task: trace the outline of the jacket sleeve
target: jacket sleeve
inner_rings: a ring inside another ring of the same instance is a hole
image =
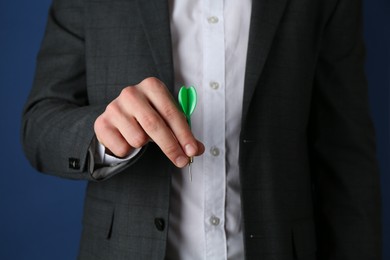
[[[364,70],[364,59],[365,53],[362,29],[362,8],[360,0],[338,0],[332,15],[326,25],[321,43],[321,50],[318,58],[313,93],[309,141],[311,152],[311,161],[314,195],[316,200],[317,228],[319,250],[318,259],[346,260],[353,259],[381,259],[380,188],[379,175],[376,157],[375,136],[369,109],[367,87]]]
[[[92,153],[88,151],[94,136],[93,124],[95,120],[105,109],[105,104],[89,104],[86,77],[84,24],[83,17],[83,0],[70,0],[64,1],[54,0],[50,10],[45,35],[38,56],[34,83],[23,112],[21,133],[23,147],[26,155],[33,167],[42,172],[68,178],[94,180],[94,176],[105,176],[112,175],[113,171],[117,172],[122,166],[116,166],[109,169],[95,168],[91,159]]]

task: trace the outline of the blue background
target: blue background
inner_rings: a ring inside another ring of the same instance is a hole
[[[36,56],[43,34],[50,0],[16,0],[10,1],[0,0],[0,95],[1,143],[0,158],[1,162],[0,191],[0,259],[58,259],[76,259],[80,236],[82,209],[85,186],[85,182],[65,180],[37,173],[28,163],[23,154],[19,139],[21,111],[32,83]],[[389,169],[390,149],[389,132],[390,42],[390,2],[386,0],[364,0],[365,33],[367,52],[366,72],[369,84],[372,113],[377,132],[378,154],[381,171],[383,210],[384,259],[390,259],[390,185]]]

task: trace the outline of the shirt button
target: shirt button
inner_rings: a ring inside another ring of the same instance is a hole
[[[211,147],[210,151],[211,155],[216,156],[214,157],[219,156],[220,152],[220,150],[216,147],[212,146],[214,147]]]
[[[219,83],[217,82],[211,81],[213,82],[209,82],[211,83],[209,84],[212,89],[217,90],[219,87]]]
[[[210,221],[211,225],[216,226],[218,226],[220,223],[220,219],[218,217],[214,216],[213,215],[210,219]]]
[[[212,17],[208,17],[207,20],[210,24],[214,24],[218,23],[219,20],[218,17],[214,16],[210,16]]]

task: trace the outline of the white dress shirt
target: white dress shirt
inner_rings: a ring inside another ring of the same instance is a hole
[[[251,0],[169,0],[170,6],[172,42],[175,78],[175,96],[182,85],[195,86],[198,94],[198,104],[191,118],[193,135],[204,143],[206,150],[202,156],[194,158],[192,169],[193,179],[190,183],[187,167],[172,174],[172,185],[167,253],[167,259],[244,259],[244,253],[241,211],[239,171],[238,162],[244,80],[251,11]],[[106,164],[116,164],[124,161],[104,154],[104,147],[99,146],[100,161]],[[133,152],[126,160],[137,152]]]
[[[167,253],[167,259],[244,259],[238,158],[245,70],[251,10],[251,0],[199,0],[171,0],[171,29],[174,64],[176,94],[182,85],[194,85],[198,93],[198,105],[191,118],[193,134],[205,144],[206,150],[204,155],[195,158],[192,166],[193,182],[189,181],[188,169],[184,168],[180,173],[173,173]]]

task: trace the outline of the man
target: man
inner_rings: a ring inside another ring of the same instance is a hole
[[[23,116],[23,140],[27,157],[38,170],[66,178],[89,180],[86,197],[79,259],[312,259],[380,259],[380,208],[378,172],[375,156],[374,132],[369,114],[363,67],[364,50],[362,38],[360,1],[348,0],[175,1],[153,0],[149,1],[133,0],[119,1],[55,0],[51,9],[46,33],[39,56],[35,82]],[[200,102],[193,116],[191,130],[174,100],[180,85],[196,85]],[[193,182],[188,179],[186,166],[191,156],[197,156],[192,164]]]

